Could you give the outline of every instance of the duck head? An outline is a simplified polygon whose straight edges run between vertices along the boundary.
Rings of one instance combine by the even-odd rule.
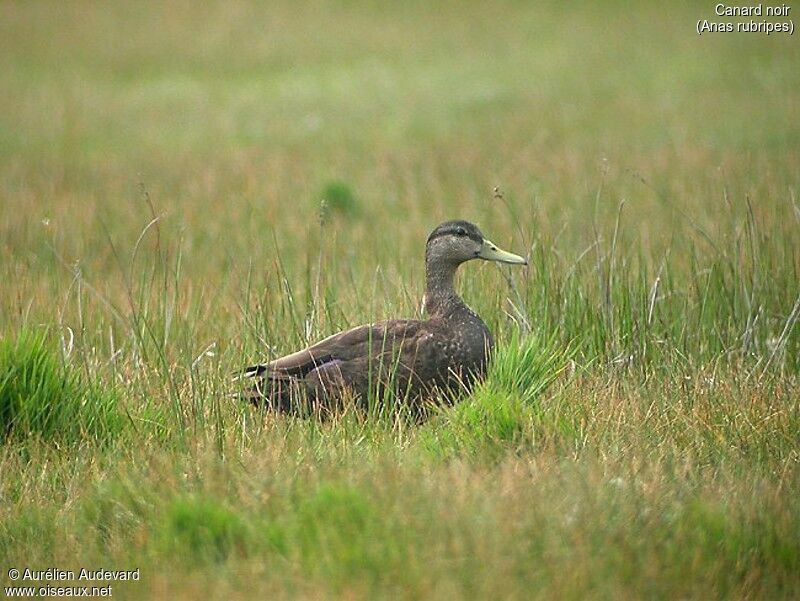
[[[527,265],[527,260],[520,256],[501,249],[495,244],[486,238],[477,226],[469,222],[461,220],[453,220],[441,224],[435,228],[428,238],[426,246],[426,260],[428,264],[434,263],[456,265],[474,259],[480,259],[510,264]]]

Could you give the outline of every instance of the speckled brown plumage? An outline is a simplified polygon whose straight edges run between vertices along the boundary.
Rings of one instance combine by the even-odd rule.
[[[365,399],[372,390],[377,398],[385,398],[387,390],[391,390],[395,401],[421,407],[425,400],[439,397],[437,393],[469,388],[475,380],[483,375],[493,346],[492,336],[484,322],[461,300],[453,286],[455,272],[461,263],[476,258],[512,263],[526,263],[523,258],[500,250],[485,238],[476,226],[464,221],[450,221],[440,225],[429,236],[426,246],[426,291],[425,298],[426,320],[391,320],[360,326],[331,336],[307,348],[264,364],[245,369],[243,375],[255,380],[244,396],[256,404],[283,411],[311,412],[336,408],[344,398]]]

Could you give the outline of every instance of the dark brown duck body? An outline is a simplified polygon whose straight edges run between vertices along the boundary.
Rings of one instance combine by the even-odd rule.
[[[430,234],[426,247],[426,286],[425,305],[428,320],[391,320],[360,326],[331,336],[305,349],[267,363],[247,368],[242,374],[255,380],[244,396],[253,402],[278,410],[305,413],[333,410],[348,398],[364,400],[374,393],[375,398],[385,398],[389,391],[394,401],[421,409],[426,400],[467,388],[484,374],[493,346],[492,336],[484,322],[465,304],[455,291],[453,283],[456,270],[461,263],[477,258],[525,265],[525,259],[499,249],[484,237],[477,227],[465,221],[451,221],[440,225]]]

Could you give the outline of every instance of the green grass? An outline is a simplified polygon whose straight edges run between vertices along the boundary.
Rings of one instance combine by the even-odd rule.
[[[345,182],[339,181],[333,181],[326,184],[321,194],[321,201],[323,208],[322,220],[325,222],[330,214],[339,215],[350,218],[356,217],[360,212],[359,203],[350,187]]]
[[[548,340],[537,336],[521,337],[513,332],[506,344],[495,353],[486,379],[473,390],[469,399],[443,411],[419,431],[419,438],[423,447],[438,458],[469,456],[475,459],[492,459],[515,448],[523,448],[529,445],[544,409],[539,401],[542,394],[571,364],[569,347],[561,347],[554,336]]]
[[[107,443],[124,428],[124,418],[120,411],[115,392],[83,377],[76,367],[65,363],[49,345],[45,334],[22,330],[16,340],[0,341],[0,426],[5,441],[22,442],[33,437],[65,446],[89,442]]]
[[[800,393],[800,178],[800,54],[793,36],[695,35],[694,23],[714,9],[688,3],[574,4],[568,10],[526,3],[326,3],[166,3],[156,6],[41,1],[0,4],[0,458],[0,579],[6,586],[8,567],[141,569],[141,581],[114,584],[114,598],[795,598],[800,596]],[[323,421],[274,416],[231,402],[229,373],[371,319],[420,315],[424,241],[434,225],[448,218],[472,219],[501,247],[531,257],[528,269],[473,263],[463,266],[457,287],[495,333],[497,352],[488,377],[471,395],[420,424],[399,412],[348,412]]]

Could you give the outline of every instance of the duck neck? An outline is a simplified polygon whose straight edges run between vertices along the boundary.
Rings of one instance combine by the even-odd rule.
[[[458,267],[459,263],[426,261],[426,279],[425,310],[430,315],[447,315],[460,308],[466,306],[456,292],[454,286],[455,273]]]

